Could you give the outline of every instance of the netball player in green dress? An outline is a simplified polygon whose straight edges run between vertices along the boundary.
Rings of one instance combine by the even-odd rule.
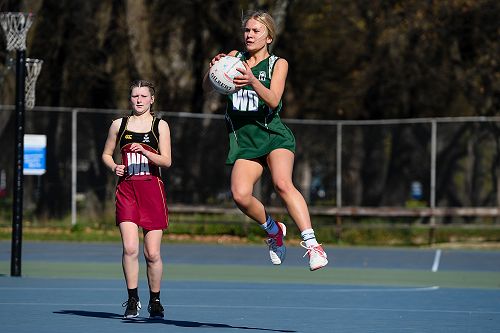
[[[275,189],[284,202],[289,213],[301,232],[302,241],[301,245],[308,250],[310,270],[317,270],[328,264],[327,255],[317,241],[313,230],[307,205],[301,193],[297,190],[292,181],[295,147],[295,139],[291,131],[281,120],[282,100],[288,69],[288,61],[270,54],[269,47],[275,37],[275,24],[272,17],[267,12],[258,11],[247,14],[242,23],[245,51],[233,50],[226,55],[238,57],[243,61],[245,67],[240,70],[241,75],[235,78],[234,82],[240,89],[227,97],[226,122],[229,138],[229,151],[226,163],[233,166],[231,176],[231,190],[234,201],[242,212],[257,222],[267,232],[270,258],[273,264],[278,265],[285,259],[286,249],[283,240],[286,234],[286,227],[283,223],[275,221],[266,211],[264,206],[253,194],[253,187],[262,175],[265,168],[269,169]],[[212,58],[210,66],[227,54],[221,53]],[[204,84],[206,90],[212,89],[206,74]]]

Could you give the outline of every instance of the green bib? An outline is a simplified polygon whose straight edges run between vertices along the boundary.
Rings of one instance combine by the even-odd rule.
[[[226,163],[233,164],[238,159],[254,159],[264,157],[273,150],[280,148],[284,148],[295,152],[295,139],[290,129],[282,123],[279,114],[282,108],[282,101],[280,101],[276,109],[272,109],[261,100],[251,86],[246,86],[236,92],[227,96],[226,119],[226,125],[228,130],[229,140],[229,151]],[[273,55],[271,55],[252,68],[253,75],[266,87],[270,88],[271,80],[275,63],[279,58]],[[238,52],[236,56],[244,61],[247,59],[245,53]]]

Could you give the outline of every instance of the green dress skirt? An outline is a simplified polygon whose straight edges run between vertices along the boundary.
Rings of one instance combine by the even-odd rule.
[[[259,159],[264,157],[274,150],[281,148],[287,149],[295,153],[296,145],[294,136],[292,132],[281,120],[277,113],[271,119],[267,119],[263,122],[258,121],[247,117],[226,117],[226,124],[228,128],[229,148],[226,164],[230,165],[234,164],[237,159]]]

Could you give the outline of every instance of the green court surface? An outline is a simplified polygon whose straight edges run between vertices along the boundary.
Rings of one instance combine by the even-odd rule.
[[[287,267],[228,265],[172,264],[165,266],[164,276],[166,280],[192,281],[217,281],[289,283],[328,284],[379,285],[394,286],[434,286],[460,288],[500,288],[500,273],[496,272],[445,271],[437,272],[418,270],[386,269],[365,269],[327,268],[319,271],[311,272],[303,267]],[[54,262],[24,261],[23,266],[23,276],[30,277],[57,278],[79,278],[118,279],[122,277],[121,265],[118,263]],[[3,260],[0,264],[0,274],[7,275],[9,271],[10,263]],[[141,271],[145,272],[145,267],[141,264]]]

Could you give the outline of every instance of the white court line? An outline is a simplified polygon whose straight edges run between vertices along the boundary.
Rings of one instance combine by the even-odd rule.
[[[432,272],[437,272],[438,270],[440,261],[441,253],[442,252],[441,249],[437,249],[435,254],[434,261],[432,267]]]
[[[171,288],[167,287],[161,289],[167,292],[184,292],[188,291],[205,292],[262,292],[266,293],[280,291],[300,293],[324,292],[333,293],[356,292],[410,292],[433,291],[438,290],[440,286],[428,286],[424,287],[390,288],[392,287],[382,288],[378,287],[370,288],[331,288],[327,289],[307,288],[288,288],[284,289],[268,288]],[[62,290],[60,291],[69,290],[108,291],[123,291],[123,288],[110,288],[70,287],[8,287],[0,287],[0,290]]]
[[[428,313],[442,313],[465,314],[487,314],[500,315],[500,311],[459,310],[427,309],[415,309],[393,308],[377,308],[355,307],[322,307],[293,306],[261,305],[221,305],[209,304],[205,305],[195,304],[166,304],[166,308],[179,308],[224,309],[255,309],[259,310],[263,309],[276,310],[293,310],[330,311],[352,311],[375,312],[383,312]],[[0,306],[5,305],[13,306],[17,305],[28,306],[41,306],[90,307],[119,307],[117,303],[111,304],[105,303],[101,304],[97,303],[48,303],[22,302],[16,303],[11,302],[7,303],[0,303]]]

